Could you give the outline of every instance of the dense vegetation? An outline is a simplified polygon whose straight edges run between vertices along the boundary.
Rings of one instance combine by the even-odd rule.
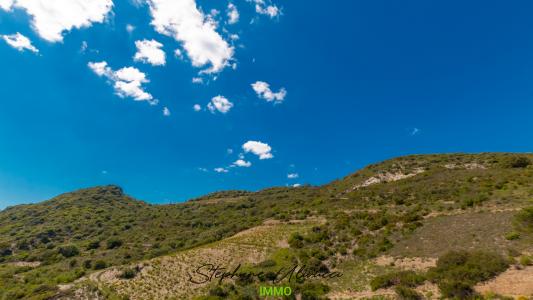
[[[296,262],[318,269],[333,270],[347,260],[365,260],[387,253],[399,242],[423,226],[427,217],[433,215],[497,208],[502,209],[524,208],[516,217],[515,231],[508,233],[508,246],[517,252],[523,244],[524,239],[533,232],[533,209],[527,208],[533,195],[533,169],[531,165],[532,155],[500,154],[489,153],[476,155],[466,154],[410,156],[393,159],[372,166],[322,187],[272,188],[257,192],[235,191],[218,192],[181,204],[157,206],[138,201],[126,195],[116,186],[97,187],[64,194],[43,203],[12,207],[0,212],[0,299],[45,299],[57,293],[58,284],[69,283],[96,270],[151,258],[194,247],[222,239],[271,219],[283,221],[310,219],[325,220],[307,232],[294,233],[288,240],[290,247],[283,259],[274,259],[274,265]],[[468,287],[501,271],[507,265],[497,256],[455,252],[440,259],[436,269],[423,278],[437,282],[445,295],[462,297],[456,290]],[[406,298],[417,298],[416,294],[409,289],[418,284],[422,275],[411,273],[396,273],[373,281],[373,288],[396,286],[398,294]],[[253,294],[250,283],[237,284],[215,288],[209,297],[224,297]],[[307,285],[295,284],[294,290],[311,299],[325,295],[329,287],[316,283]],[[451,280],[460,269],[451,266],[450,262],[460,256],[469,267],[462,284]],[[494,269],[480,270],[479,261],[490,264]],[[121,275],[127,279],[135,276],[135,270],[130,270]],[[268,262],[254,267],[269,268]]]

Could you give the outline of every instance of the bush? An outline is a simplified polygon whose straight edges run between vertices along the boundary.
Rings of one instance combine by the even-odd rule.
[[[300,293],[301,295],[301,299],[304,300],[309,300],[324,299],[323,295],[325,295],[330,291],[330,287],[324,284],[320,283],[305,283],[300,286],[297,287],[293,290],[295,290],[294,294],[296,294]]]
[[[257,265],[257,267],[262,268],[267,268],[276,266],[276,262],[275,261],[271,259],[268,259],[261,262]]]
[[[375,277],[370,284],[372,290],[374,291],[381,288],[387,288],[392,286],[401,285],[407,287],[415,287],[421,284],[426,280],[424,276],[413,271],[398,271]]]
[[[100,246],[100,241],[92,241],[94,242],[90,242],[87,247],[87,250],[91,250],[98,249]]]
[[[533,264],[533,262],[530,257],[526,256],[521,256],[519,262],[522,266],[529,266]]]
[[[80,253],[77,247],[72,245],[67,246],[61,247],[60,247],[58,251],[62,255],[66,258],[68,258],[79,255]]]
[[[121,247],[123,243],[121,240],[117,239],[111,239],[107,241],[107,249],[113,249]]]
[[[512,157],[507,157],[502,163],[504,168],[524,168],[528,167],[531,163],[531,162],[527,157],[521,156],[510,156]]]
[[[506,234],[505,238],[508,240],[516,240],[520,238],[520,234],[516,232],[511,232],[507,234]]]
[[[5,244],[7,245],[0,245],[0,257],[10,256],[13,253],[9,245]]]
[[[137,268],[127,268],[123,270],[119,277],[123,279],[132,279],[136,276],[139,271],[139,269]]]
[[[478,251],[474,252],[460,251],[451,251],[439,258],[436,266],[428,271],[428,275],[429,279],[436,283],[439,287],[443,296],[451,298],[464,298],[473,295],[472,287],[479,282],[487,280],[506,270],[510,264],[502,256],[496,253]]]
[[[105,261],[99,260],[95,262],[93,268],[94,270],[98,270],[105,269],[107,267],[107,263]]]
[[[302,248],[304,244],[303,243],[303,236],[302,236],[298,233],[294,233],[289,237],[288,242],[291,248]]]
[[[92,261],[90,260],[85,260],[83,263],[83,267],[87,269],[93,268],[92,267]]]
[[[443,297],[447,298],[456,299],[464,299],[471,298],[475,293],[471,285],[465,282],[458,280],[451,279],[450,281],[444,281],[437,284],[439,288]]]
[[[528,208],[523,208],[515,217],[520,227],[525,227],[525,229],[533,230],[533,207],[526,207]]]
[[[398,297],[398,299],[405,300],[418,300],[422,299],[422,296],[416,291],[411,288],[403,286],[398,286],[394,289]]]

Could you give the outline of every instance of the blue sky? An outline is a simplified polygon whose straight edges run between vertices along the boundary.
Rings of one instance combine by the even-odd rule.
[[[179,0],[99,0],[97,7],[86,6],[88,11],[76,11],[79,7],[54,7],[46,12],[19,0],[0,0],[0,207],[43,200],[79,188],[105,184],[118,184],[134,197],[154,203],[178,202],[216,190],[237,189],[255,190],[271,186],[326,183],[373,162],[405,154],[497,151],[528,152],[532,150],[533,106],[533,22],[531,1],[401,1],[289,1],[231,0],[240,17],[230,25],[228,1]],[[160,47],[152,47],[135,58],[139,41],[155,41]],[[89,64],[100,63],[100,76]],[[251,86],[257,82],[269,83],[256,85],[259,94]],[[193,78],[200,78],[203,83],[193,83]],[[161,65],[161,49],[166,55]],[[88,0],[73,0],[74,5]],[[201,111],[192,109],[198,103]]]

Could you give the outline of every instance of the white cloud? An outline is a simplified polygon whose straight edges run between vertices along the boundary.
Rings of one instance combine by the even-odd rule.
[[[261,81],[257,81],[251,85],[254,91],[256,92],[257,96],[269,102],[275,101],[276,102],[282,102],[285,98],[287,94],[287,92],[285,88],[281,88],[279,91],[274,93],[270,88],[270,86],[268,83]]]
[[[204,82],[202,78],[200,77],[196,77],[192,78],[192,83],[198,84],[202,84]]]
[[[228,6],[227,10],[228,22],[230,24],[234,24],[238,22],[240,17],[240,15],[238,11],[236,6],[232,3],[229,3]]]
[[[85,53],[88,48],[88,43],[86,41],[82,41],[82,43],[80,47],[80,51],[81,53]]]
[[[149,82],[144,73],[133,67],[128,67],[122,68],[117,71],[112,70],[105,61],[100,62],[89,62],[88,65],[91,70],[101,77],[105,77],[113,82],[115,91],[118,96],[123,98],[130,97],[137,101],[147,101],[153,105],[157,104],[157,100],[153,99],[153,96],[143,90],[142,84]]]
[[[112,8],[113,4],[112,0],[11,0],[0,0],[0,8],[8,11],[14,8],[24,9],[32,18],[32,26],[43,39],[52,42],[61,42],[63,39],[63,32],[72,30],[74,28],[90,27],[94,23],[102,23]]]
[[[197,112],[201,110],[202,109],[201,105],[197,104],[196,103],[193,107],[193,110]]]
[[[268,6],[264,0],[248,0],[248,2],[251,2],[255,3],[255,8],[256,12],[263,15],[267,15],[271,18],[281,15],[281,11],[276,5],[270,4]]]
[[[242,167],[249,167],[253,164],[251,162],[240,159],[236,161],[233,164],[233,166]]]
[[[20,51],[28,50],[33,52],[38,54],[39,50],[35,47],[34,47],[29,39],[25,36],[17,32],[16,34],[8,35],[2,35],[2,37],[8,45]]]
[[[183,54],[181,50],[179,49],[175,49],[174,53],[175,57],[180,58],[178,59],[183,59]]]
[[[294,179],[299,178],[299,174],[295,173],[291,173],[287,175],[287,178],[290,179]]]
[[[113,72],[109,66],[108,66],[107,62],[103,61],[101,62],[89,62],[88,64],[89,68],[99,76],[103,76],[110,77],[112,76]]]
[[[218,173],[228,173],[229,171],[227,169],[223,168],[215,168],[214,171]]]
[[[234,152],[233,149],[229,148],[227,150],[227,154],[229,155],[233,153]]]
[[[302,185],[297,183],[292,185],[295,189],[296,188],[303,186]]]
[[[234,104],[228,100],[228,99],[223,96],[220,95],[213,98],[212,98],[211,102],[208,103],[207,108],[213,113],[217,112],[216,111],[220,112],[224,114],[230,111]]]
[[[0,8],[2,8],[4,10],[9,10],[11,7],[13,3],[13,0],[0,0]]]
[[[410,135],[413,136],[419,134],[420,130],[419,128],[413,128],[411,131]]]
[[[201,72],[208,73],[216,73],[221,71],[226,67],[233,56],[234,50],[220,35],[216,30],[217,24],[212,18],[203,14],[197,7],[195,0],[147,0],[149,4],[152,17],[152,24],[157,32],[169,36],[182,43],[183,48],[191,60],[193,66],[198,67],[211,66]]]
[[[140,40],[135,42],[137,48],[137,52],[134,57],[134,61],[139,61],[150,64],[154,66],[161,66],[165,65],[166,61],[166,53],[162,50],[163,44],[160,43],[154,40]]]
[[[171,114],[170,110],[166,107],[164,107],[163,110],[163,115],[166,116],[170,116]]]
[[[242,148],[246,153],[250,152],[258,156],[261,160],[274,158],[273,157],[272,152],[271,154],[272,149],[268,144],[257,141],[249,141],[244,144],[243,144]]]
[[[130,34],[135,30],[135,26],[131,25],[132,24],[127,24],[126,27],[126,31]]]

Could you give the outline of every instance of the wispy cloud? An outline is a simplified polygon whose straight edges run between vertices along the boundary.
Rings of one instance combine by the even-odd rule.
[[[8,35],[2,35],[2,37],[7,44],[21,52],[25,50],[28,50],[35,53],[37,53],[40,51],[35,47],[33,46],[29,38],[17,32],[16,34]]]

